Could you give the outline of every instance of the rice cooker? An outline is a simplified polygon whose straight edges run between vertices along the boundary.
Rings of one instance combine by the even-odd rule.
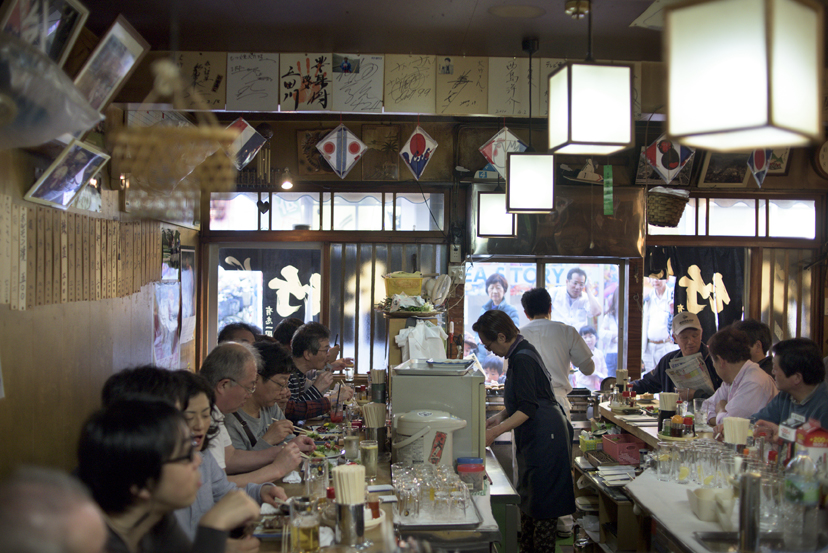
[[[395,435],[392,447],[394,462],[402,462],[407,464],[430,463],[437,465],[445,464],[452,465],[453,461],[453,443],[452,436],[454,431],[466,427],[467,421],[454,416],[447,412],[427,409],[411,411],[395,417],[394,422]]]

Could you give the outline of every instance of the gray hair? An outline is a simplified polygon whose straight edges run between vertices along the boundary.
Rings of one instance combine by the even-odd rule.
[[[71,544],[67,543],[66,537],[69,532],[70,516],[82,505],[95,505],[87,490],[79,481],[64,473],[49,469],[30,467],[18,468],[0,487],[0,551],[19,553],[72,553]]]
[[[239,382],[244,378],[244,366],[252,359],[255,363],[257,373],[263,369],[263,362],[261,356],[256,348],[246,343],[224,342],[215,347],[206,358],[199,372],[214,388],[221,380],[229,379]]]

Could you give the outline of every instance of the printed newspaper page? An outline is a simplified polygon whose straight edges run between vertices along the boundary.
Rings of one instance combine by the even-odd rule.
[[[689,356],[683,356],[670,360],[670,368],[665,371],[670,377],[676,388],[684,388],[701,389],[712,395],[714,391],[712,381],[708,372],[701,353],[700,352]]]

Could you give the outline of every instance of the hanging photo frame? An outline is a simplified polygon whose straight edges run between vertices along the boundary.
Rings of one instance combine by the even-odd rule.
[[[750,152],[723,153],[719,152],[707,152],[701,169],[698,184],[698,188],[742,188],[746,187],[751,174],[748,168],[748,160]]]
[[[95,177],[110,158],[105,152],[74,138],[62,151],[52,164],[48,167],[26,194],[24,199],[37,203],[66,210],[94,176]]]
[[[61,68],[63,66],[89,15],[89,10],[77,0],[12,0],[7,2],[0,18],[0,29],[40,49]]]

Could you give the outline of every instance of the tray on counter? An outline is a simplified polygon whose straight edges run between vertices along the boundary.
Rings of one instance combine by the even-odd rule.
[[[430,530],[460,530],[473,529],[479,526],[483,520],[478,510],[473,496],[469,496],[464,520],[447,520],[424,516],[422,513],[416,520],[403,520],[398,513],[394,513],[394,524],[401,529],[421,530],[425,531]]]

